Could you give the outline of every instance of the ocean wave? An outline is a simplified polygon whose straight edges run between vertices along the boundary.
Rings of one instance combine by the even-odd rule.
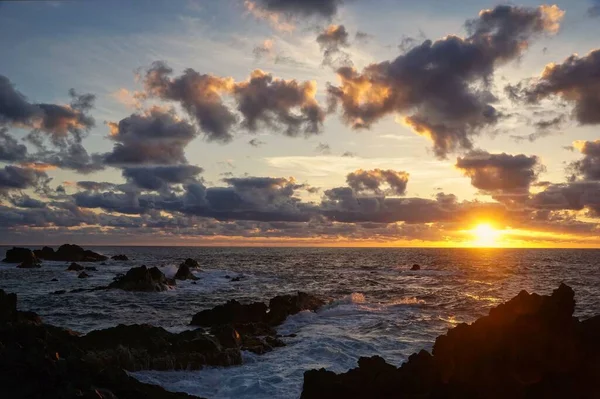
[[[419,299],[413,296],[414,297],[403,297],[399,299],[393,300],[386,304],[388,306],[411,305],[421,305],[426,303],[426,301],[422,299]]]

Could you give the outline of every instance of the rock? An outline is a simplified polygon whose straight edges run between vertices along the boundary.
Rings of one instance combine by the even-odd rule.
[[[341,397],[346,398],[387,398],[391,397],[424,398],[600,398],[600,387],[597,383],[600,373],[600,316],[582,322],[573,317],[574,305],[574,291],[563,283],[550,296],[543,296],[522,292],[514,298],[490,311],[488,316],[481,317],[472,324],[460,324],[435,340],[432,353],[422,351],[409,357],[408,361],[398,368],[388,364],[380,357],[360,358],[358,368],[342,374],[336,374],[323,369],[306,371],[302,399]]]
[[[62,295],[66,293],[66,290],[59,290],[52,292],[51,295]]]
[[[49,281],[53,282],[58,282],[59,280],[55,278],[54,278]]]
[[[0,323],[4,323],[16,320],[17,314],[17,298],[16,294],[7,293],[0,289]]]
[[[216,306],[213,309],[203,310],[192,317],[191,325],[204,326],[211,326],[225,324],[232,324],[256,323],[266,321],[267,307],[264,303],[260,302],[249,304],[242,304],[235,300],[231,300],[224,304]]]
[[[85,267],[85,270],[90,271],[97,271],[97,268],[95,267]]]
[[[238,276],[238,277],[231,278],[231,282],[237,282],[241,281],[241,277]]]
[[[9,263],[38,264],[39,260],[31,250],[26,248],[13,247],[13,248],[6,251],[6,256],[2,262]]]
[[[85,272],[81,272],[80,274],[79,272],[78,278],[82,279],[84,278],[88,278],[91,276],[89,275]]]
[[[84,267],[74,262],[70,264],[70,265],[67,269],[67,271],[81,271],[85,269]]]
[[[240,334],[236,329],[229,325],[218,325],[211,328],[211,334],[213,334],[222,346],[226,348],[239,348],[242,344],[242,339]]]
[[[115,255],[111,257],[112,260],[123,261],[127,261],[130,259],[125,255],[119,254],[121,255]]]
[[[193,269],[198,269],[200,268],[200,264],[195,260],[190,258],[188,258],[179,266],[184,265],[186,265],[188,268]]]
[[[410,270],[413,271],[417,271],[421,270],[421,266],[418,264],[413,264]]]
[[[33,251],[36,257],[40,259],[48,260],[52,260],[55,254],[54,249],[53,249],[49,247],[45,246],[40,250],[35,250]]]
[[[199,278],[194,275],[186,264],[182,263],[174,277],[177,280],[198,280]]]
[[[120,289],[127,291],[139,291],[150,292],[165,291],[169,289],[175,282],[167,279],[163,273],[158,268],[154,267],[149,269],[145,266],[131,268],[124,276],[118,276],[107,288]]]
[[[324,301],[312,295],[303,292],[299,292],[295,295],[283,295],[272,298],[269,303],[269,314],[268,318],[270,323],[274,325],[281,324],[288,316],[293,315],[305,310],[315,311],[325,304]]]
[[[26,269],[36,268],[40,268],[42,266],[38,263],[34,262],[30,260],[26,261],[25,261],[18,265],[17,268]]]
[[[103,261],[107,259],[107,257],[89,250],[85,250],[80,246],[69,244],[64,244],[55,251],[52,248],[44,247],[40,250],[35,251],[36,256],[41,259],[55,261],[78,262],[90,262]]]

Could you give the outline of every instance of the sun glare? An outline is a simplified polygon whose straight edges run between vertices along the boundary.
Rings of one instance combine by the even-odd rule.
[[[471,230],[473,237],[473,245],[480,247],[495,247],[499,245],[499,239],[501,232],[497,230],[489,224],[483,223],[478,225]]]

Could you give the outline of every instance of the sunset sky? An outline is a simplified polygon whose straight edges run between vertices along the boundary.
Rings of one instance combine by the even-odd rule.
[[[507,4],[490,1],[306,0],[30,1],[0,3],[0,237],[0,244],[202,245],[453,246],[597,247],[600,243],[600,52],[600,1],[572,0],[546,4],[529,1]]]

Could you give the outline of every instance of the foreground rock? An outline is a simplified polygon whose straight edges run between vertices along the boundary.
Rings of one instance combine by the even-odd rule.
[[[461,324],[437,338],[431,355],[425,351],[412,355],[400,368],[387,364],[381,357],[359,358],[359,367],[339,375],[324,369],[306,371],[302,399],[332,398],[509,398],[600,398],[600,319],[600,315],[582,322],[572,316],[575,304],[573,289],[563,284],[550,295],[544,296],[522,292],[511,300],[491,310],[488,316],[482,317],[470,325]]]
[[[31,250],[26,248],[13,247],[13,248],[6,251],[6,255],[2,262],[9,263],[17,263],[34,264],[38,264],[39,260]]]
[[[191,324],[211,328],[211,332],[219,339],[221,344],[225,346],[231,346],[234,341],[243,349],[260,354],[285,345],[278,337],[274,328],[283,322],[289,316],[305,310],[314,311],[326,303],[320,299],[307,293],[299,292],[295,295],[284,295],[275,297],[271,299],[268,306],[261,302],[257,302],[249,304],[242,304],[235,300],[231,300],[224,304],[200,312],[193,316]]]
[[[189,366],[209,364],[200,362],[215,360],[214,352],[194,343],[198,337],[171,334],[165,331],[154,331],[144,326],[121,326],[80,337],[77,333],[42,323],[38,316],[31,312],[19,312],[16,307],[17,296],[0,291],[0,385],[3,398],[20,399],[31,398],[64,399],[68,398],[123,399],[145,398],[154,399],[173,399],[194,398],[186,394],[169,392],[160,387],[142,383],[127,375],[123,368],[128,370],[147,369],[162,366],[146,360],[142,352],[147,351],[146,359],[155,356],[168,348],[178,348],[171,357],[172,363]],[[176,353],[182,353],[182,347],[188,352],[179,358]],[[188,364],[187,360],[192,358],[198,363]],[[238,359],[234,353],[229,362]],[[223,354],[228,355],[232,350],[225,350]]]
[[[116,277],[115,280],[107,287],[113,289],[121,289],[127,291],[158,292],[168,290],[171,286],[175,285],[175,281],[167,279],[166,277],[158,268],[154,267],[149,269],[145,266],[139,266],[141,267],[131,268],[125,275]]]
[[[94,252],[90,250],[84,250],[81,246],[69,244],[64,244],[59,247],[57,251],[55,251],[49,247],[44,247],[40,250],[35,250],[34,253],[36,257],[44,260],[74,262],[95,262],[107,260],[108,257]]]
[[[174,277],[177,280],[198,280],[199,278],[197,277],[191,272],[190,267],[183,263],[179,267],[177,272]]]

